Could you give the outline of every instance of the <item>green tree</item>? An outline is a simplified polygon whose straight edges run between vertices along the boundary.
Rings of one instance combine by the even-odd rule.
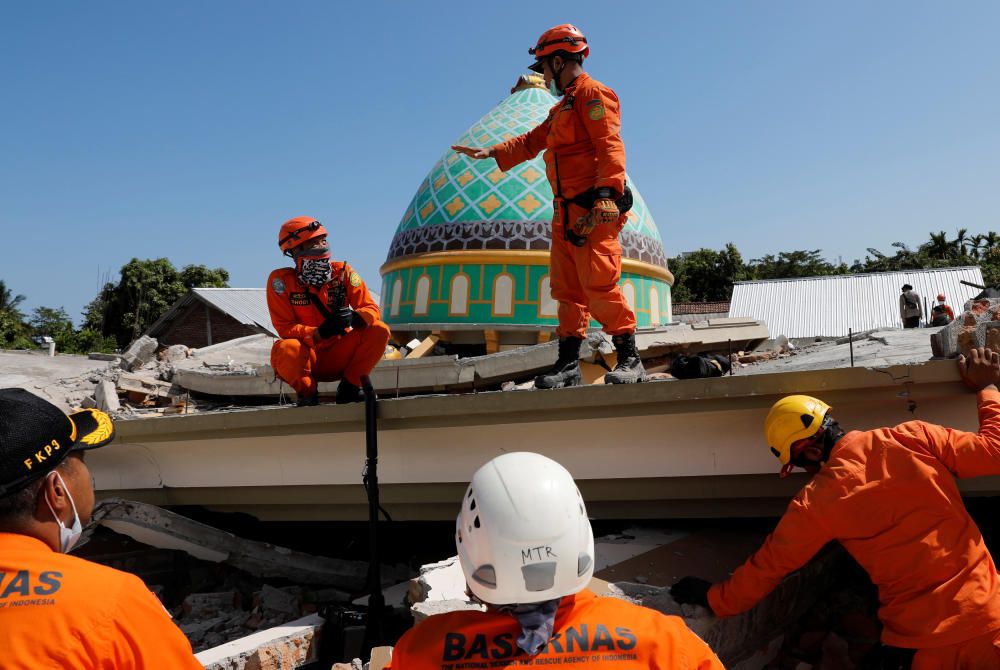
[[[726,301],[731,299],[733,284],[737,281],[749,278],[741,254],[731,242],[721,251],[704,248],[670,259],[668,264],[676,278],[672,292],[674,302],[701,302]]]
[[[0,279],[0,347],[7,348],[29,348],[34,345],[27,339],[28,328],[24,321],[24,316],[18,307],[26,299],[24,295],[19,294],[15,295],[12,290],[8,288],[4,281]]]
[[[46,307],[38,307],[33,311],[28,323],[34,337],[50,336],[55,340],[57,351],[71,353],[76,353],[76,335],[72,321],[63,307],[56,309]]]
[[[845,264],[835,265],[829,262],[820,256],[821,250],[799,250],[788,252],[781,252],[776,255],[766,255],[761,258],[751,260],[748,266],[748,272],[753,279],[777,279],[822,276],[848,273],[849,269]]]
[[[211,269],[201,265],[188,265],[178,272],[167,258],[143,260],[133,258],[130,262],[121,267],[119,282],[106,284],[95,299],[84,308],[84,328],[113,338],[123,348],[156,321],[167,309],[190,289],[198,287],[228,287],[229,272],[222,268]]]

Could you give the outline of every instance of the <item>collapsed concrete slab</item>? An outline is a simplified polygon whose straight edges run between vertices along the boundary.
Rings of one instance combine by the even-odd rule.
[[[474,357],[411,355],[403,360],[382,360],[370,374],[372,383],[381,394],[409,394],[423,392],[450,392],[467,391],[508,381],[525,381],[550,367],[557,356],[558,342],[553,341]],[[275,374],[269,363],[273,338],[266,335],[254,335],[193,351],[189,358],[178,358],[173,364],[171,380],[189,391],[220,396],[237,396],[278,397],[293,392]],[[637,345],[643,358],[679,352],[752,348],[769,337],[766,324],[747,319],[717,319],[694,327],[684,324],[637,332]],[[592,333],[581,350],[581,359],[594,363],[603,355],[611,355],[614,350],[609,337],[601,333]],[[337,382],[324,382],[319,385],[320,395],[335,393]],[[437,341],[432,335],[424,341],[424,353]]]
[[[101,502],[94,510],[92,521],[151,547],[180,550],[196,558],[212,562],[224,562],[258,577],[285,578],[301,584],[329,585],[350,590],[359,590],[364,587],[369,564],[359,561],[351,561],[310,555],[266,543],[243,539],[232,534],[192,520],[156,506],[119,499],[110,499]],[[384,565],[382,571],[387,583],[398,581],[407,574],[405,570]]]
[[[324,621],[317,613],[290,622],[285,625],[268,629],[196,654],[196,658],[208,670],[294,670],[318,659],[320,635]]]

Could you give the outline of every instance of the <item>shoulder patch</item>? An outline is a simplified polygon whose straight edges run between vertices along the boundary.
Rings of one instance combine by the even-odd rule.
[[[271,286],[274,292],[278,295],[282,295],[286,288],[283,280],[279,278],[275,278],[272,282]]]
[[[362,282],[361,278],[357,272],[352,271],[350,275],[349,280],[350,284],[354,287],[360,286]]]
[[[588,115],[589,118],[594,121],[598,121],[604,118],[605,114],[605,109],[602,103],[598,100],[590,102],[596,102],[597,104],[589,106]]]

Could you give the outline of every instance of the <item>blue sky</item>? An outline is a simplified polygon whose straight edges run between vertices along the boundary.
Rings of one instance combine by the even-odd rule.
[[[669,254],[734,242],[747,258],[784,250],[820,248],[827,258],[851,260],[898,240],[917,245],[933,230],[997,230],[1000,207],[1000,56],[996,38],[1000,7],[997,2],[791,2],[434,2],[99,2],[6,2],[0,8],[0,277],[32,307],[65,307],[74,318],[97,292],[99,276],[135,257],[228,268],[233,286],[262,286],[270,270],[283,264],[274,241],[281,221],[300,214],[314,215],[329,225],[334,254],[356,266],[373,289],[397,223],[424,175],[451,142],[502,98],[530,60],[526,51],[545,27],[570,20],[587,32],[592,48],[587,70],[620,94],[629,170],[651,209]]]

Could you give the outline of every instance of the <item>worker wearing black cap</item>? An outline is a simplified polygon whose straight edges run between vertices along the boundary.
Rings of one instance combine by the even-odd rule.
[[[65,554],[76,544],[93,511],[95,498],[91,474],[84,460],[86,451],[109,444],[115,435],[111,418],[98,410],[83,410],[67,416],[54,405],[21,389],[0,389],[0,659],[0,666],[7,670],[50,668],[96,669],[101,668],[143,668],[202,669],[187,640],[155,597],[136,576]]]

